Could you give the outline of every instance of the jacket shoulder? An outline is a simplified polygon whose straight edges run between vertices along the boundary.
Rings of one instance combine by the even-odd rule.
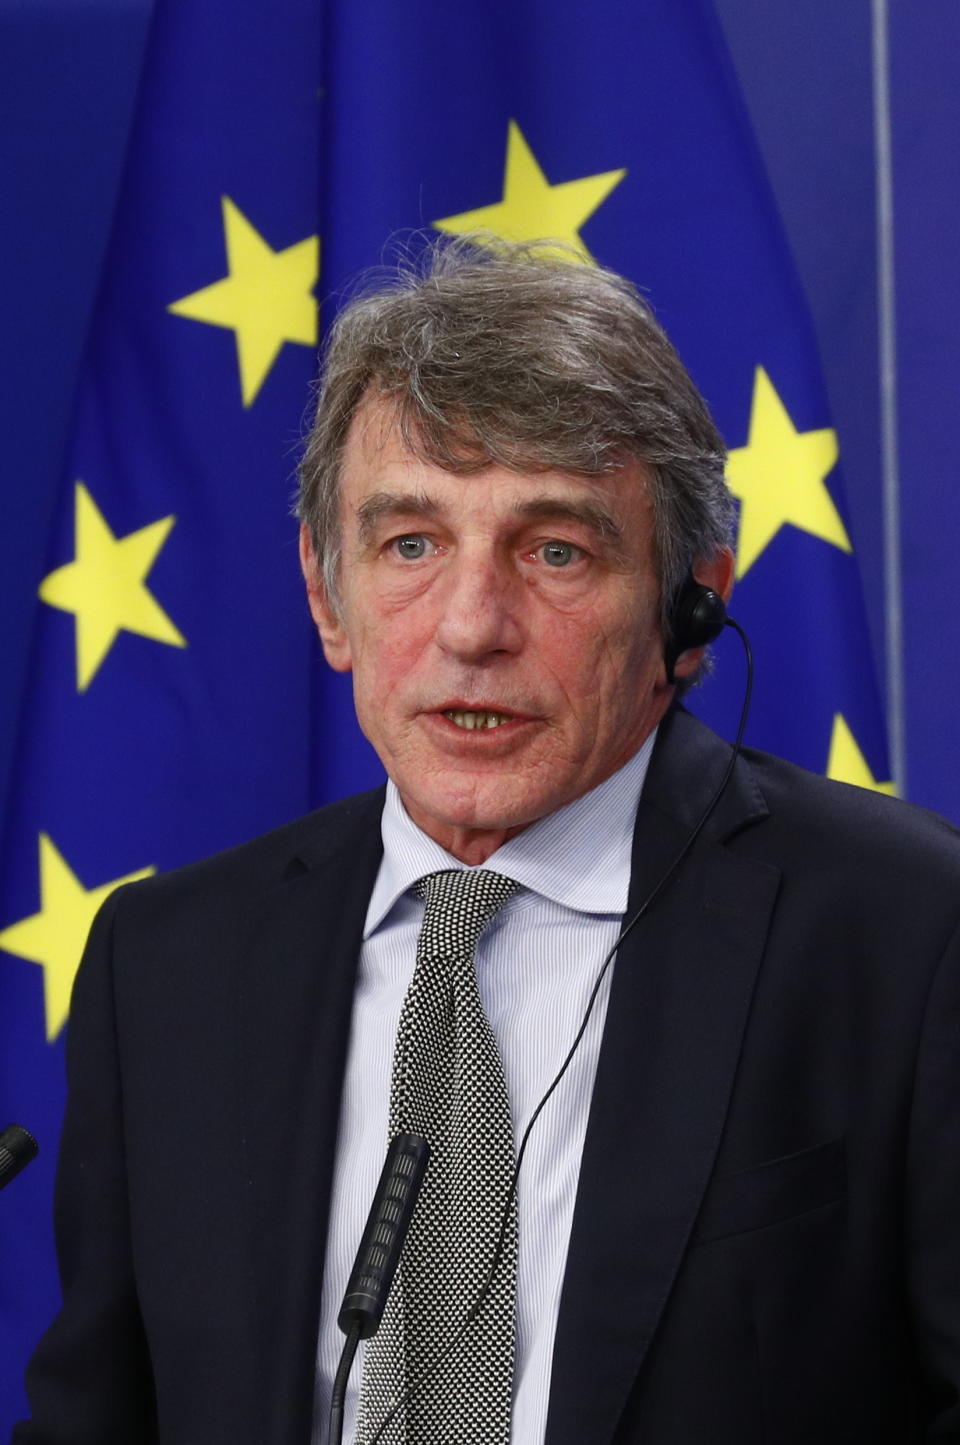
[[[705,810],[710,807],[705,836],[730,845],[738,852],[753,854],[785,869],[802,867],[815,873],[842,864],[845,875],[858,869],[865,877],[872,864],[888,873],[912,873],[920,879],[928,868],[937,878],[951,877],[955,887],[960,869],[960,830],[937,814],[870,789],[834,781],[774,755],[751,747],[743,747],[728,778],[732,746],[700,719],[678,706],[664,718],[642,797],[689,829],[700,828]]]
[[[198,861],[120,887],[107,903],[167,918],[171,910],[181,914],[195,906],[207,909],[221,905],[243,906],[305,867],[321,867],[325,859],[351,850],[366,853],[379,846],[379,823],[385,790],[380,788],[329,804],[255,838]]]
[[[787,858],[802,852],[807,858],[819,858],[822,867],[839,866],[860,870],[866,878],[896,878],[918,884],[960,883],[960,831],[948,820],[924,808],[865,788],[825,778],[773,755],[746,748],[742,754],[770,811],[763,827],[768,841],[779,839]]]

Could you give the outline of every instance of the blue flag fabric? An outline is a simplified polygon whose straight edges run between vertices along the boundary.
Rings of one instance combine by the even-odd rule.
[[[158,0],[126,175],[79,392],[75,439],[38,604],[32,691],[24,706],[18,788],[5,839],[0,914],[0,1113],[35,1129],[44,1153],[4,1199],[6,1247],[0,1260],[0,1428],[22,1413],[21,1366],[57,1301],[48,1205],[62,1096],[62,1049],[73,971],[93,909],[117,881],[194,859],[378,779],[379,769],[353,724],[348,684],[320,670],[300,594],[288,497],[316,342],[315,294],[326,296],[325,317],[357,271],[388,259],[399,235],[414,250],[426,237],[485,229],[520,240],[554,234],[642,286],[704,393],[731,448],[730,480],[740,502],[736,614],[753,638],[758,672],[749,740],[815,769],[870,786],[886,786],[885,742],[854,553],[844,517],[837,438],[830,426],[812,332],[716,20],[706,0],[604,0],[593,6],[554,0],[417,0],[401,7],[388,0],[224,0],[206,5]],[[736,643],[718,643],[716,673],[692,704],[725,732],[734,726],[744,679]]]
[[[97,903],[117,880],[180,864],[258,833],[308,809],[313,795],[314,644],[297,577],[296,532],[289,516],[296,445],[315,362],[318,241],[320,14],[304,0],[197,5],[187,1],[156,6],[126,170],[78,394],[74,441],[65,474],[58,526],[39,588],[32,689],[25,703],[15,799],[4,838],[0,928],[0,1125],[16,1118],[37,1133],[42,1155],[3,1195],[3,1248],[0,1252],[0,1437],[26,1409],[21,1383],[25,1359],[58,1303],[49,1203],[63,1093],[63,1029],[78,951]]]

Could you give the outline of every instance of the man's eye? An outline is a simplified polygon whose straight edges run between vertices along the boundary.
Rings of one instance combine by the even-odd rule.
[[[420,534],[410,534],[395,539],[392,545],[397,554],[403,558],[415,560],[424,556],[427,549],[426,539]]]
[[[559,568],[567,566],[579,557],[580,549],[567,542],[553,540],[543,544],[541,551],[544,560],[548,565]]]

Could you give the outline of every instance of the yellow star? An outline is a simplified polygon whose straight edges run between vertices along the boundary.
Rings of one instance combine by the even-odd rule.
[[[146,578],[175,521],[171,515],[122,537],[115,537],[83,482],[77,481],[75,496],[75,560],[54,570],[41,583],[38,594],[45,603],[76,615],[77,688],[81,693],[88,687],[121,629],[174,646],[185,647],[187,642],[146,587]]]
[[[511,241],[532,241],[546,237],[562,241],[579,252],[584,261],[592,264],[593,259],[580,237],[579,230],[626,175],[626,170],[622,169],[550,185],[516,122],[509,121],[503,199],[499,202],[433,222],[434,227],[448,234],[464,234],[485,231]]]
[[[728,483],[741,504],[737,557],[737,577],[743,576],[784,524],[791,524],[848,552],[852,548],[843,523],[824,482],[838,458],[836,431],[829,428],[798,432],[764,368],[757,366],[747,445],[730,451],[728,463]]]
[[[844,717],[838,713],[834,718],[827,768],[827,777],[873,790],[879,793],[895,796],[895,784],[891,782],[878,782],[874,777]]]
[[[225,195],[221,201],[229,275],[169,305],[171,313],[235,331],[243,405],[248,408],[254,401],[285,341],[317,346],[317,306],[312,291],[319,274],[319,236],[313,236],[275,252],[233,202]]]
[[[86,891],[48,836],[42,832],[39,836],[40,911],[0,932],[0,948],[41,966],[43,970],[47,1041],[54,1041],[66,1021],[74,977],[93,918],[103,901],[119,885],[146,877],[157,871],[151,866]]]

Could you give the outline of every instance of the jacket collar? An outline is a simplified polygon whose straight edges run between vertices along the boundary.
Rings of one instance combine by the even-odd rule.
[[[760,960],[779,881],[778,869],[734,854],[724,846],[734,833],[767,817],[767,808],[747,762],[741,758],[696,842],[675,873],[669,871],[720,785],[731,749],[685,711],[676,708],[663,722],[637,818],[628,918],[659,887],[658,898],[618,951],[585,1144],[554,1353],[546,1445],[610,1442],[656,1330],[682,1260],[719,1146]]]

